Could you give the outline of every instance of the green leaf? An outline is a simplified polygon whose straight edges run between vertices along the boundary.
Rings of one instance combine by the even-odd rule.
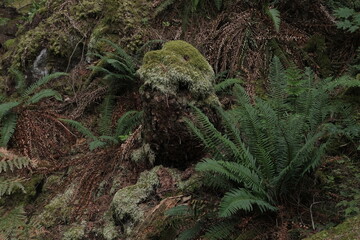
[[[93,139],[95,141],[99,139],[87,128],[81,124],[81,123],[74,120],[67,119],[63,119],[59,118],[60,121],[70,124],[73,127],[79,132],[85,136],[85,137]]]

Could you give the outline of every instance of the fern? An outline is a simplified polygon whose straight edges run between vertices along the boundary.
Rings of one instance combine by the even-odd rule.
[[[5,102],[7,103],[0,104],[0,123],[2,120],[11,110],[12,109],[21,104],[19,103],[21,102]]]
[[[133,130],[135,126],[139,125],[142,119],[143,112],[141,111],[129,111],[125,113],[118,119],[115,132],[115,136],[118,136],[128,134]]]
[[[4,180],[0,179],[0,198],[5,195],[9,195],[16,191],[16,189],[20,189],[23,193],[26,193],[24,186],[20,183],[24,180],[22,179],[16,179]]]
[[[274,29],[275,27],[276,32],[279,32],[280,28],[280,23],[281,21],[280,16],[280,12],[275,8],[268,8],[267,11],[268,16],[270,17],[274,24]]]
[[[106,135],[111,135],[111,121],[112,113],[114,106],[114,96],[110,94],[108,95],[107,95],[103,101],[101,108],[101,116],[99,120],[99,129],[101,134]]]
[[[28,100],[27,100],[26,104],[34,104],[40,101],[45,98],[52,97],[59,101],[62,101],[62,98],[59,92],[56,91],[51,89],[44,89],[34,95]]]
[[[214,0],[214,4],[218,11],[219,10],[220,10],[222,6],[223,2],[222,0]]]
[[[235,222],[233,221],[223,221],[223,222],[216,224],[213,226],[209,228],[204,236],[207,239],[212,240],[229,239],[230,234],[235,230]]]
[[[32,94],[39,88],[45,84],[49,82],[54,79],[58,78],[62,76],[67,76],[68,74],[61,72],[57,72],[52,74],[51,74],[44,77],[40,79],[33,84],[24,91],[23,96],[24,97],[26,97]]]
[[[202,228],[203,227],[202,222],[197,222],[195,225],[190,228],[187,229],[180,234],[179,235],[177,238],[177,240],[190,240],[194,239],[199,235]]]
[[[19,239],[19,238],[23,233],[23,228],[27,227],[25,222],[26,220],[25,212],[23,206],[20,206],[15,208],[10,211],[6,212],[1,208],[0,209],[0,238],[3,239]]]
[[[227,79],[215,85],[214,88],[216,92],[220,92],[223,91],[232,86],[235,84],[241,84],[244,82],[241,79],[237,78],[233,78],[231,79]]]
[[[16,82],[16,88],[19,92],[23,92],[26,86],[25,78],[24,74],[20,71],[16,69],[12,68],[10,68],[9,71],[10,73],[14,78]]]
[[[84,126],[79,122],[74,120],[66,119],[62,119],[60,118],[59,120],[66,123],[70,124],[73,127],[79,132],[85,136],[85,137],[93,139],[95,141],[99,139],[89,130],[89,129]]]
[[[13,172],[15,168],[20,169],[27,167],[30,163],[30,159],[29,159],[25,157],[21,157],[11,153],[5,149],[4,148],[0,148],[0,173],[3,172],[5,172],[9,170]]]
[[[15,113],[11,113],[7,115],[6,116],[3,120],[2,118],[2,126],[0,130],[1,134],[0,139],[0,147],[6,147],[15,130],[17,122],[17,116]]]

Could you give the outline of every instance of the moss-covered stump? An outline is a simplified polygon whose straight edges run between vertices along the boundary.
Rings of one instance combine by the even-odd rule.
[[[327,230],[322,231],[305,239],[306,240],[356,240],[360,239],[360,215],[353,217],[346,220],[345,222]]]
[[[184,117],[191,118],[191,113],[190,104],[200,107],[211,116],[212,114],[211,106],[218,105],[218,100],[214,92],[213,84],[214,72],[212,68],[198,50],[188,43],[181,41],[170,41],[165,44],[161,50],[148,52],[144,57],[143,64],[138,71],[139,76],[145,82],[141,89],[144,114],[144,127],[143,134],[145,143],[150,145],[151,149],[155,152],[157,162],[166,166],[185,167],[188,162],[195,160],[201,155],[202,151],[201,145],[192,135],[188,130],[184,121]]]

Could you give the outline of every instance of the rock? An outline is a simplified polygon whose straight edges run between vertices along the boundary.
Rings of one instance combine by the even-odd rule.
[[[118,191],[115,195],[112,201],[111,206],[112,215],[116,224],[118,225],[122,225],[123,231],[125,235],[129,235],[131,233],[133,226],[141,222],[144,215],[144,210],[140,206],[143,202],[149,199],[155,192],[160,183],[156,172],[161,167],[155,167],[150,171],[146,171],[141,174],[136,184],[131,186],[126,187]]]
[[[201,108],[205,112],[209,115],[212,120],[217,119],[211,107],[220,105],[213,87],[214,72],[210,65],[197,49],[188,43],[181,41],[170,41],[165,44],[161,50],[151,51],[144,56],[143,64],[138,71],[138,75],[145,82],[141,88],[144,115],[143,128],[144,143],[150,145],[156,156],[156,163],[168,166],[173,166],[186,169],[187,163],[198,159],[202,154],[202,146],[198,140],[190,133],[185,123],[184,118],[191,118],[192,114],[189,105],[191,104]]]
[[[80,240],[84,238],[85,232],[85,227],[86,225],[84,221],[81,225],[72,225],[63,235],[63,236],[62,240]]]
[[[72,185],[62,194],[58,195],[50,201],[51,202],[44,207],[44,211],[37,217],[37,219],[40,223],[42,225],[46,227],[51,227],[57,224],[62,223],[67,223],[69,220],[71,215],[72,209],[69,205],[71,203],[74,193],[75,189],[74,185]]]

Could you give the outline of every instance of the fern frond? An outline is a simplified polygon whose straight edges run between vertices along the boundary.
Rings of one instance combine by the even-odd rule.
[[[225,194],[225,195],[221,201],[220,205],[219,214],[220,217],[229,217],[233,215],[240,210],[248,211],[252,211],[255,204],[262,212],[269,211],[275,211],[278,209],[273,206],[262,198],[254,195],[250,193],[244,189],[235,189]]]
[[[59,92],[56,91],[51,89],[44,89],[32,96],[26,103],[27,104],[34,104],[40,101],[44,98],[53,97],[57,100],[60,101],[62,101],[62,98]]]
[[[20,102],[8,102],[0,104],[0,123],[1,121],[5,115],[9,113],[10,110],[14,108],[20,104]]]
[[[202,230],[202,223],[199,221],[197,221],[195,225],[188,229],[182,232],[177,238],[177,240],[190,240],[194,239],[199,235],[201,230]]]
[[[104,99],[101,105],[101,109],[99,123],[99,129],[101,134],[109,136],[113,134],[111,134],[112,116],[114,105],[114,97],[112,94],[108,94]]]
[[[85,137],[90,138],[94,140],[98,140],[98,139],[89,129],[84,126],[79,122],[74,120],[66,119],[62,119],[60,118],[59,120],[66,123],[70,124],[73,127],[79,132],[85,136]]]
[[[129,111],[125,113],[118,119],[116,127],[115,136],[125,135],[130,133],[134,128],[140,124],[142,119],[143,113],[142,111],[136,111],[132,110],[134,111]]]
[[[215,85],[214,88],[216,92],[220,92],[223,91],[232,86],[235,84],[243,84],[243,81],[241,79],[237,78],[230,78],[232,79],[227,79]]]
[[[27,88],[23,94],[23,97],[26,97],[32,94],[39,88],[45,84],[49,82],[54,79],[64,76],[66,76],[69,74],[61,72],[55,72],[57,73],[50,74],[40,79],[29,87]]]
[[[15,131],[15,130],[17,123],[17,114],[13,113],[9,113],[11,114],[7,114],[2,120],[2,124],[0,132],[1,132],[0,141],[0,147],[7,147],[7,145]]]
[[[274,56],[270,64],[269,68],[270,90],[270,94],[272,98],[280,100],[284,98],[285,98],[286,94],[285,92],[286,84],[285,70],[280,60],[277,56]]]
[[[97,139],[89,143],[89,147],[90,151],[92,151],[98,148],[99,148],[103,147],[107,145],[107,142],[99,140],[100,139]]]
[[[104,136],[100,136],[99,139],[100,140],[108,142],[114,144],[118,144],[119,142],[117,138],[112,136],[108,136],[102,135]]]
[[[115,49],[117,56],[118,56],[123,59],[124,59],[127,65],[131,70],[131,72],[135,72],[136,67],[134,61],[135,63],[135,59],[130,56],[130,55],[126,53],[124,49],[123,49],[119,46],[111,41],[107,39],[103,39],[103,38],[98,41],[102,41],[108,44]]]
[[[192,210],[189,205],[179,205],[167,210],[165,213],[165,216],[177,217],[182,216],[186,216],[190,214],[191,214]]]
[[[18,91],[18,92],[22,93],[26,86],[25,78],[24,74],[20,71],[16,69],[12,68],[9,69],[10,74],[14,77],[16,83],[16,87],[15,87]]]
[[[222,6],[223,2],[222,0],[214,0],[215,8],[216,6],[217,10],[220,10]]]
[[[207,239],[212,240],[229,239],[230,234],[235,230],[235,226],[236,222],[234,221],[225,221],[220,223],[219,223],[209,228],[204,236],[206,240]]]
[[[278,31],[279,33],[280,27],[281,18],[280,20],[280,14],[279,10],[278,10],[275,8],[269,8],[267,11],[269,17],[270,17],[274,24],[274,27],[277,33]]]
[[[18,189],[19,189],[24,193],[26,193],[24,186],[20,183],[24,180],[23,179],[19,179],[1,180],[0,178],[0,198],[5,195],[9,195],[16,191]]]
[[[25,220],[26,222],[26,213],[24,210],[23,206],[18,206],[8,212],[4,212],[1,207],[0,210],[0,238],[3,239],[19,239],[18,237],[22,234],[22,230],[26,225]]]
[[[5,172],[8,170],[14,171],[14,167],[18,168],[16,169],[21,169],[30,165],[30,159],[26,157],[20,156],[17,155],[12,153],[4,148],[0,148],[0,174],[1,172]]]

